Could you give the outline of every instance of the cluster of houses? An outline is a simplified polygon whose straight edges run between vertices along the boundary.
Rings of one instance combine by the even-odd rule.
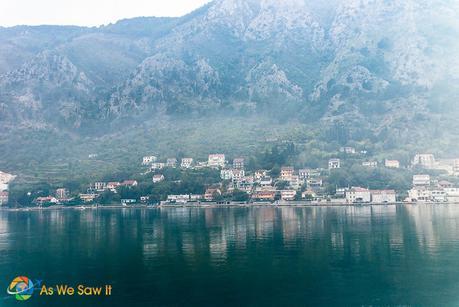
[[[153,185],[166,180],[162,170],[166,168],[196,169],[205,168],[213,168],[219,170],[221,181],[217,184],[208,187],[203,194],[191,194],[167,195],[167,203],[182,203],[206,201],[210,202],[225,199],[237,192],[244,192],[247,200],[267,202],[280,201],[307,200],[320,202],[325,201],[340,203],[393,203],[400,199],[408,202],[459,202],[459,188],[449,181],[432,179],[430,175],[422,174],[422,170],[439,170],[451,176],[459,176],[459,159],[450,159],[436,160],[433,154],[416,154],[408,168],[421,173],[413,176],[412,188],[406,193],[398,195],[395,190],[373,190],[362,187],[336,188],[336,193],[332,195],[327,195],[324,185],[330,173],[342,167],[342,161],[338,158],[329,159],[327,168],[304,168],[296,169],[291,166],[283,166],[278,174],[268,170],[247,171],[244,158],[235,158],[231,161],[227,161],[225,154],[209,154],[206,161],[197,161],[190,157],[180,159],[170,158],[161,161],[155,156],[145,156],[142,160],[142,166],[146,168],[145,174],[150,174]],[[120,187],[136,187],[139,183],[135,180],[127,180],[119,182],[93,182],[86,192],[78,195],[83,202],[94,202],[100,194],[106,191],[117,193]],[[61,204],[73,201],[67,188],[58,188],[52,196],[38,197],[34,200],[35,205],[52,204]],[[8,204],[8,183],[14,179],[13,175],[0,172],[0,205]],[[387,159],[383,161],[368,160],[361,162],[363,167],[376,168],[382,165],[386,168],[401,168],[401,163],[397,160]],[[341,147],[340,152],[346,155],[366,155],[366,151],[357,151],[352,147]],[[149,203],[149,196],[143,196],[138,199],[121,199],[122,204]]]

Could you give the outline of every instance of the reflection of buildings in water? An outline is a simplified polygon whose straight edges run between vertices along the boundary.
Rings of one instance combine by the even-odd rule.
[[[257,239],[261,239],[272,238],[274,231],[274,225],[276,217],[276,208],[257,208],[249,211],[249,220],[254,221],[250,223],[251,227],[251,231]]]
[[[210,256],[212,261],[217,263],[225,261],[227,257],[227,241],[225,236],[223,232],[211,230],[209,234],[209,250]]]
[[[408,205],[403,207],[414,225],[415,230],[415,234],[420,248],[424,248],[426,252],[434,252],[437,248],[437,240],[432,222],[433,222],[433,216],[432,216],[434,208],[430,205],[427,206],[423,205]]]
[[[0,250],[4,250],[3,251],[8,249],[10,240],[9,239],[9,234],[8,213],[4,213],[0,212]]]
[[[414,225],[419,246],[425,248],[425,250],[431,253],[438,251],[442,243],[453,242],[457,241],[459,226],[459,206],[450,204],[419,204],[417,205],[409,205],[402,207],[404,209],[411,219]]]
[[[298,236],[301,226],[299,218],[297,212],[298,208],[289,207],[287,208],[280,208],[279,214],[280,220],[281,218],[282,235],[284,243],[296,240]]]

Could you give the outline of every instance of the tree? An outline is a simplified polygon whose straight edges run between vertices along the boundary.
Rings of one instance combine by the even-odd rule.
[[[232,199],[233,201],[242,202],[248,201],[249,197],[249,195],[244,191],[242,191],[237,189],[233,191],[232,195]]]

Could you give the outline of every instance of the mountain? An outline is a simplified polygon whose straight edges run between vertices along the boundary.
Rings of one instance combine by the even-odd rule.
[[[459,111],[459,39],[459,4],[452,0],[405,0],[331,0],[326,2],[305,0],[216,0],[185,16],[178,18],[139,18],[123,20],[115,24],[93,28],[52,26],[0,28],[0,126],[5,140],[15,131],[25,134],[39,129],[78,136],[98,138],[140,123],[151,126],[170,121],[219,117],[266,118],[279,123],[297,123],[324,136],[324,141],[381,143],[384,148],[400,148],[408,143],[423,147],[433,146],[431,140],[449,140],[442,143],[446,152],[450,149]],[[425,139],[424,144],[415,143],[419,139]]]

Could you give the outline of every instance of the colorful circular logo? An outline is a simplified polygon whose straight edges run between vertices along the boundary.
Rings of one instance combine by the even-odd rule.
[[[11,295],[15,295],[16,300],[23,301],[27,300],[32,296],[34,289],[34,285],[31,279],[28,278],[23,276],[19,276],[14,279],[9,286],[7,290],[7,293]]]

